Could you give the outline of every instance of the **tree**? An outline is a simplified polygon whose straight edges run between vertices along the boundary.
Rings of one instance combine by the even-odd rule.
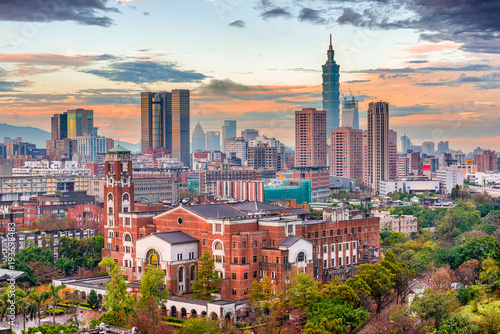
[[[446,318],[449,315],[451,303],[450,296],[439,292],[432,289],[427,289],[421,297],[416,297],[413,301],[411,306],[411,310],[417,314],[421,319],[430,320],[434,320],[435,327],[439,327],[440,322]]]
[[[115,313],[123,312],[127,316],[133,309],[133,299],[128,293],[125,278],[119,266],[113,259],[107,257],[99,263],[99,267],[108,268],[112,280],[106,285],[106,292],[104,306],[108,311]]]
[[[484,334],[496,334],[500,332],[500,311],[497,309],[490,309],[484,311],[483,315],[480,319],[478,323],[478,329],[479,333]]]
[[[73,271],[75,267],[75,261],[71,259],[65,258],[60,258],[56,261],[55,266],[58,268],[64,271],[67,276],[71,274]]]
[[[407,267],[405,263],[398,263],[392,251],[388,250],[384,255],[384,259],[381,263],[384,267],[391,271],[392,274],[394,274],[394,287],[396,291],[396,303],[398,303],[400,296],[402,304],[406,296],[412,291],[411,279],[415,276],[415,272]]]
[[[18,288],[15,291],[15,299],[16,311],[22,314],[23,316],[23,328],[24,332],[26,330],[25,326],[26,322],[26,315],[28,310],[29,302],[29,297],[30,291],[26,292]]]
[[[269,277],[263,276],[259,281],[255,280],[252,282],[250,290],[250,301],[252,302],[252,306],[258,311],[262,311],[269,310],[271,305],[271,301],[274,297],[274,288],[272,283]]]
[[[481,265],[482,271],[480,274],[480,278],[484,281],[489,283],[491,282],[491,278],[495,276],[500,270],[500,269],[497,263],[493,258],[489,257],[483,261]]]
[[[451,191],[450,198],[454,200],[457,200],[459,197],[459,186],[457,185],[455,185],[452,189]]]
[[[379,264],[363,264],[359,266],[357,275],[370,287],[371,295],[374,299],[377,306],[377,313],[380,313],[381,308],[385,298],[389,296],[391,292],[393,285],[394,275],[387,269],[383,266]]]
[[[63,284],[58,286],[56,286],[52,283],[49,284],[49,289],[48,293],[49,297],[51,300],[53,308],[52,319],[53,317],[53,325],[55,325],[55,309],[57,304],[61,299],[60,293],[61,289],[67,287]]]
[[[330,299],[339,298],[343,301],[348,303],[354,307],[359,305],[360,299],[356,294],[353,288],[346,284],[338,285],[336,282],[332,281],[324,285],[320,292],[321,296]]]
[[[153,298],[149,298],[138,310],[133,318],[133,325],[139,329],[142,334],[151,334],[168,333],[168,327],[162,320],[161,310],[158,308],[158,304],[155,302]]]
[[[306,308],[306,312],[308,321],[318,326],[323,318],[332,319],[342,319],[342,323],[344,327],[349,326],[354,329],[358,324],[367,319],[369,315],[367,311],[361,307],[354,310],[353,306],[337,297],[332,299],[320,297],[311,303],[310,307]]]
[[[337,334],[343,334],[344,332],[341,319],[334,319],[329,322],[327,318],[323,318],[318,325],[308,322],[302,332],[304,334],[330,334],[328,333]]]
[[[220,334],[222,333],[217,322],[211,320],[206,317],[202,318],[194,318],[186,320],[183,325],[183,329],[182,334]]]
[[[50,297],[49,293],[48,291],[38,292],[34,289],[30,289],[29,292],[29,298],[28,313],[30,317],[30,319],[35,319],[33,318],[38,317],[38,324],[40,327],[41,313],[43,307],[43,305]]]
[[[318,287],[316,283],[311,276],[306,273],[298,273],[293,279],[291,284],[291,288],[289,292],[289,297],[290,307],[300,309],[304,309],[310,305],[318,296]]]
[[[219,292],[218,285],[223,278],[219,276],[219,272],[215,268],[215,260],[212,256],[212,253],[208,251],[204,251],[202,257],[198,261],[196,272],[196,279],[191,288],[196,298],[209,301],[212,300],[212,294]]]
[[[94,310],[96,310],[99,306],[99,299],[97,293],[94,289],[91,289],[91,290],[88,296],[87,297],[87,302],[90,307]]]
[[[145,272],[141,280],[140,290],[141,296],[138,301],[140,305],[152,300],[158,305],[162,305],[166,303],[169,293],[167,289],[163,289],[164,283],[165,275],[164,271],[160,268],[150,265],[145,268]]]
[[[477,260],[470,260],[461,265],[455,272],[457,278],[459,282],[463,284],[465,286],[467,286],[479,279],[479,274],[480,262]]]
[[[463,314],[459,313],[453,313],[449,318],[444,321],[440,329],[444,329],[449,334],[476,334],[478,331],[477,325],[473,323],[469,317]]]
[[[37,284],[46,284],[50,282],[55,278],[59,278],[64,276],[64,271],[50,264],[45,263],[39,260],[34,261],[27,265],[33,270],[33,274],[36,279]]]

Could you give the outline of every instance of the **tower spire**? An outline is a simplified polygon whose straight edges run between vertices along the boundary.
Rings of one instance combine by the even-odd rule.
[[[330,41],[329,48],[327,52],[327,57],[328,55],[327,61],[329,62],[333,62],[334,60],[334,52],[332,44],[332,34],[330,34]]]
[[[332,34],[330,34],[330,49],[332,49]]]

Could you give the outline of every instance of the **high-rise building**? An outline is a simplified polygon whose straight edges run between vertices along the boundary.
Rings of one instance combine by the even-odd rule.
[[[77,108],[79,109],[69,110],[64,114],[67,114],[67,138],[73,139],[78,136],[92,135],[94,126],[93,119],[93,110],[88,110]]]
[[[441,141],[438,143],[437,150],[437,154],[440,155],[449,151],[449,142],[447,141]]]
[[[203,131],[202,126],[198,123],[193,130],[192,139],[192,152],[200,151],[204,151],[205,149],[205,132]]]
[[[67,123],[67,115],[68,114],[65,113],[61,114],[54,114],[54,115],[51,119],[51,140],[55,140],[66,139],[67,137],[68,132]]]
[[[389,179],[394,181],[397,177],[397,132],[391,129],[390,129],[388,134],[389,134],[388,152],[389,156]]]
[[[236,137],[237,127],[236,123],[237,124],[235,120],[225,120],[223,125],[222,128],[222,138],[223,152],[226,153],[225,148],[225,143],[228,141],[233,141]]]
[[[435,153],[435,146],[434,142],[430,141],[426,141],[422,143],[422,153],[427,155],[428,156],[434,155]]]
[[[330,135],[331,130],[338,128],[340,119],[339,100],[340,95],[339,86],[339,70],[340,66],[334,61],[334,51],[332,47],[332,39],[330,34],[330,44],[327,53],[327,61],[322,67],[322,88],[323,108],[327,113],[327,135]]]
[[[314,108],[303,108],[303,109],[295,112],[295,167],[327,167],[327,136],[326,132],[327,124],[327,112],[324,110],[318,110]]]
[[[477,165],[477,170],[478,172],[489,171],[497,171],[498,169],[498,165],[497,156],[495,152],[495,151],[488,150],[484,150],[481,154],[474,155],[474,164]]]
[[[353,95],[350,99],[344,97],[342,108],[342,127],[350,127],[353,129],[359,129],[359,119],[358,102]]]
[[[368,155],[367,163],[368,183],[373,191],[378,192],[380,181],[387,181],[389,177],[389,104],[386,102],[370,102],[368,110],[368,127],[367,150]]]
[[[420,156],[419,151],[414,153],[407,153],[398,155],[397,160],[398,181],[399,179],[400,181],[403,177],[410,176],[422,175],[422,168]]]
[[[103,153],[107,152],[106,138],[102,136],[87,135],[85,136],[78,136],[73,139],[76,140],[77,148],[78,155],[81,157],[82,161],[90,162],[94,162],[95,157],[99,153]]]
[[[277,171],[281,171],[281,164],[282,160],[278,153],[278,148],[271,146],[266,143],[260,143],[255,146],[247,148],[247,165],[256,169],[265,168],[269,169],[273,169]]]
[[[185,167],[190,167],[190,147],[189,143],[190,137],[190,90],[173,90],[172,93],[172,157],[183,163]]]
[[[241,137],[247,141],[254,140],[256,140],[259,135],[259,130],[253,129],[246,129],[241,131]]]
[[[409,137],[405,135],[404,135],[402,136],[401,137],[401,153],[404,154],[408,153],[408,149],[409,151],[411,148],[411,141]]]
[[[238,137],[233,140],[226,139],[225,146],[226,144],[226,158],[230,158],[234,157],[240,159],[241,159],[241,163],[242,163],[246,162],[247,158],[247,152],[248,142],[243,139],[244,138]]]
[[[220,151],[220,139],[221,141],[220,131],[206,131],[206,141],[205,139],[206,147],[206,151]]]
[[[363,153],[362,146],[363,131],[359,129],[353,129],[349,127],[342,127],[331,131],[331,143],[330,166],[330,175],[352,178],[362,178],[362,157]]]
[[[141,92],[141,151],[144,152],[150,148],[164,148],[170,151],[172,150],[172,93],[168,92]]]

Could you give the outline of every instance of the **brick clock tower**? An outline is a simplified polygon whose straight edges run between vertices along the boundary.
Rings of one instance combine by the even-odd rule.
[[[118,145],[106,153],[105,170],[104,201],[105,205],[106,224],[104,227],[105,249],[103,251],[103,257],[107,256],[112,258],[121,266],[125,265],[122,263],[123,255],[123,230],[125,223],[119,220],[120,213],[128,213],[134,211],[134,188],[132,182],[132,160],[130,151]]]

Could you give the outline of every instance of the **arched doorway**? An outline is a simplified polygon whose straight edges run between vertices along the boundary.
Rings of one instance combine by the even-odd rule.
[[[185,292],[185,268],[182,266],[178,268],[178,274],[177,278],[178,284],[178,292],[181,293]]]
[[[185,308],[181,308],[181,319],[186,319],[187,315],[187,312]]]
[[[230,312],[228,312],[225,316],[225,322],[227,323],[231,323],[232,316]]]
[[[190,318],[196,318],[197,316],[197,311],[193,309],[192,309],[190,313]]]
[[[206,317],[207,316],[207,312],[203,311],[201,313],[201,317]]]
[[[161,307],[162,311],[161,312],[163,316],[168,316],[167,311],[167,309],[165,305],[162,305]]]
[[[218,320],[218,315],[214,312],[212,312],[210,316],[211,320],[216,321]]]
[[[177,310],[175,306],[172,306],[170,310],[170,316],[173,318],[177,318]]]

